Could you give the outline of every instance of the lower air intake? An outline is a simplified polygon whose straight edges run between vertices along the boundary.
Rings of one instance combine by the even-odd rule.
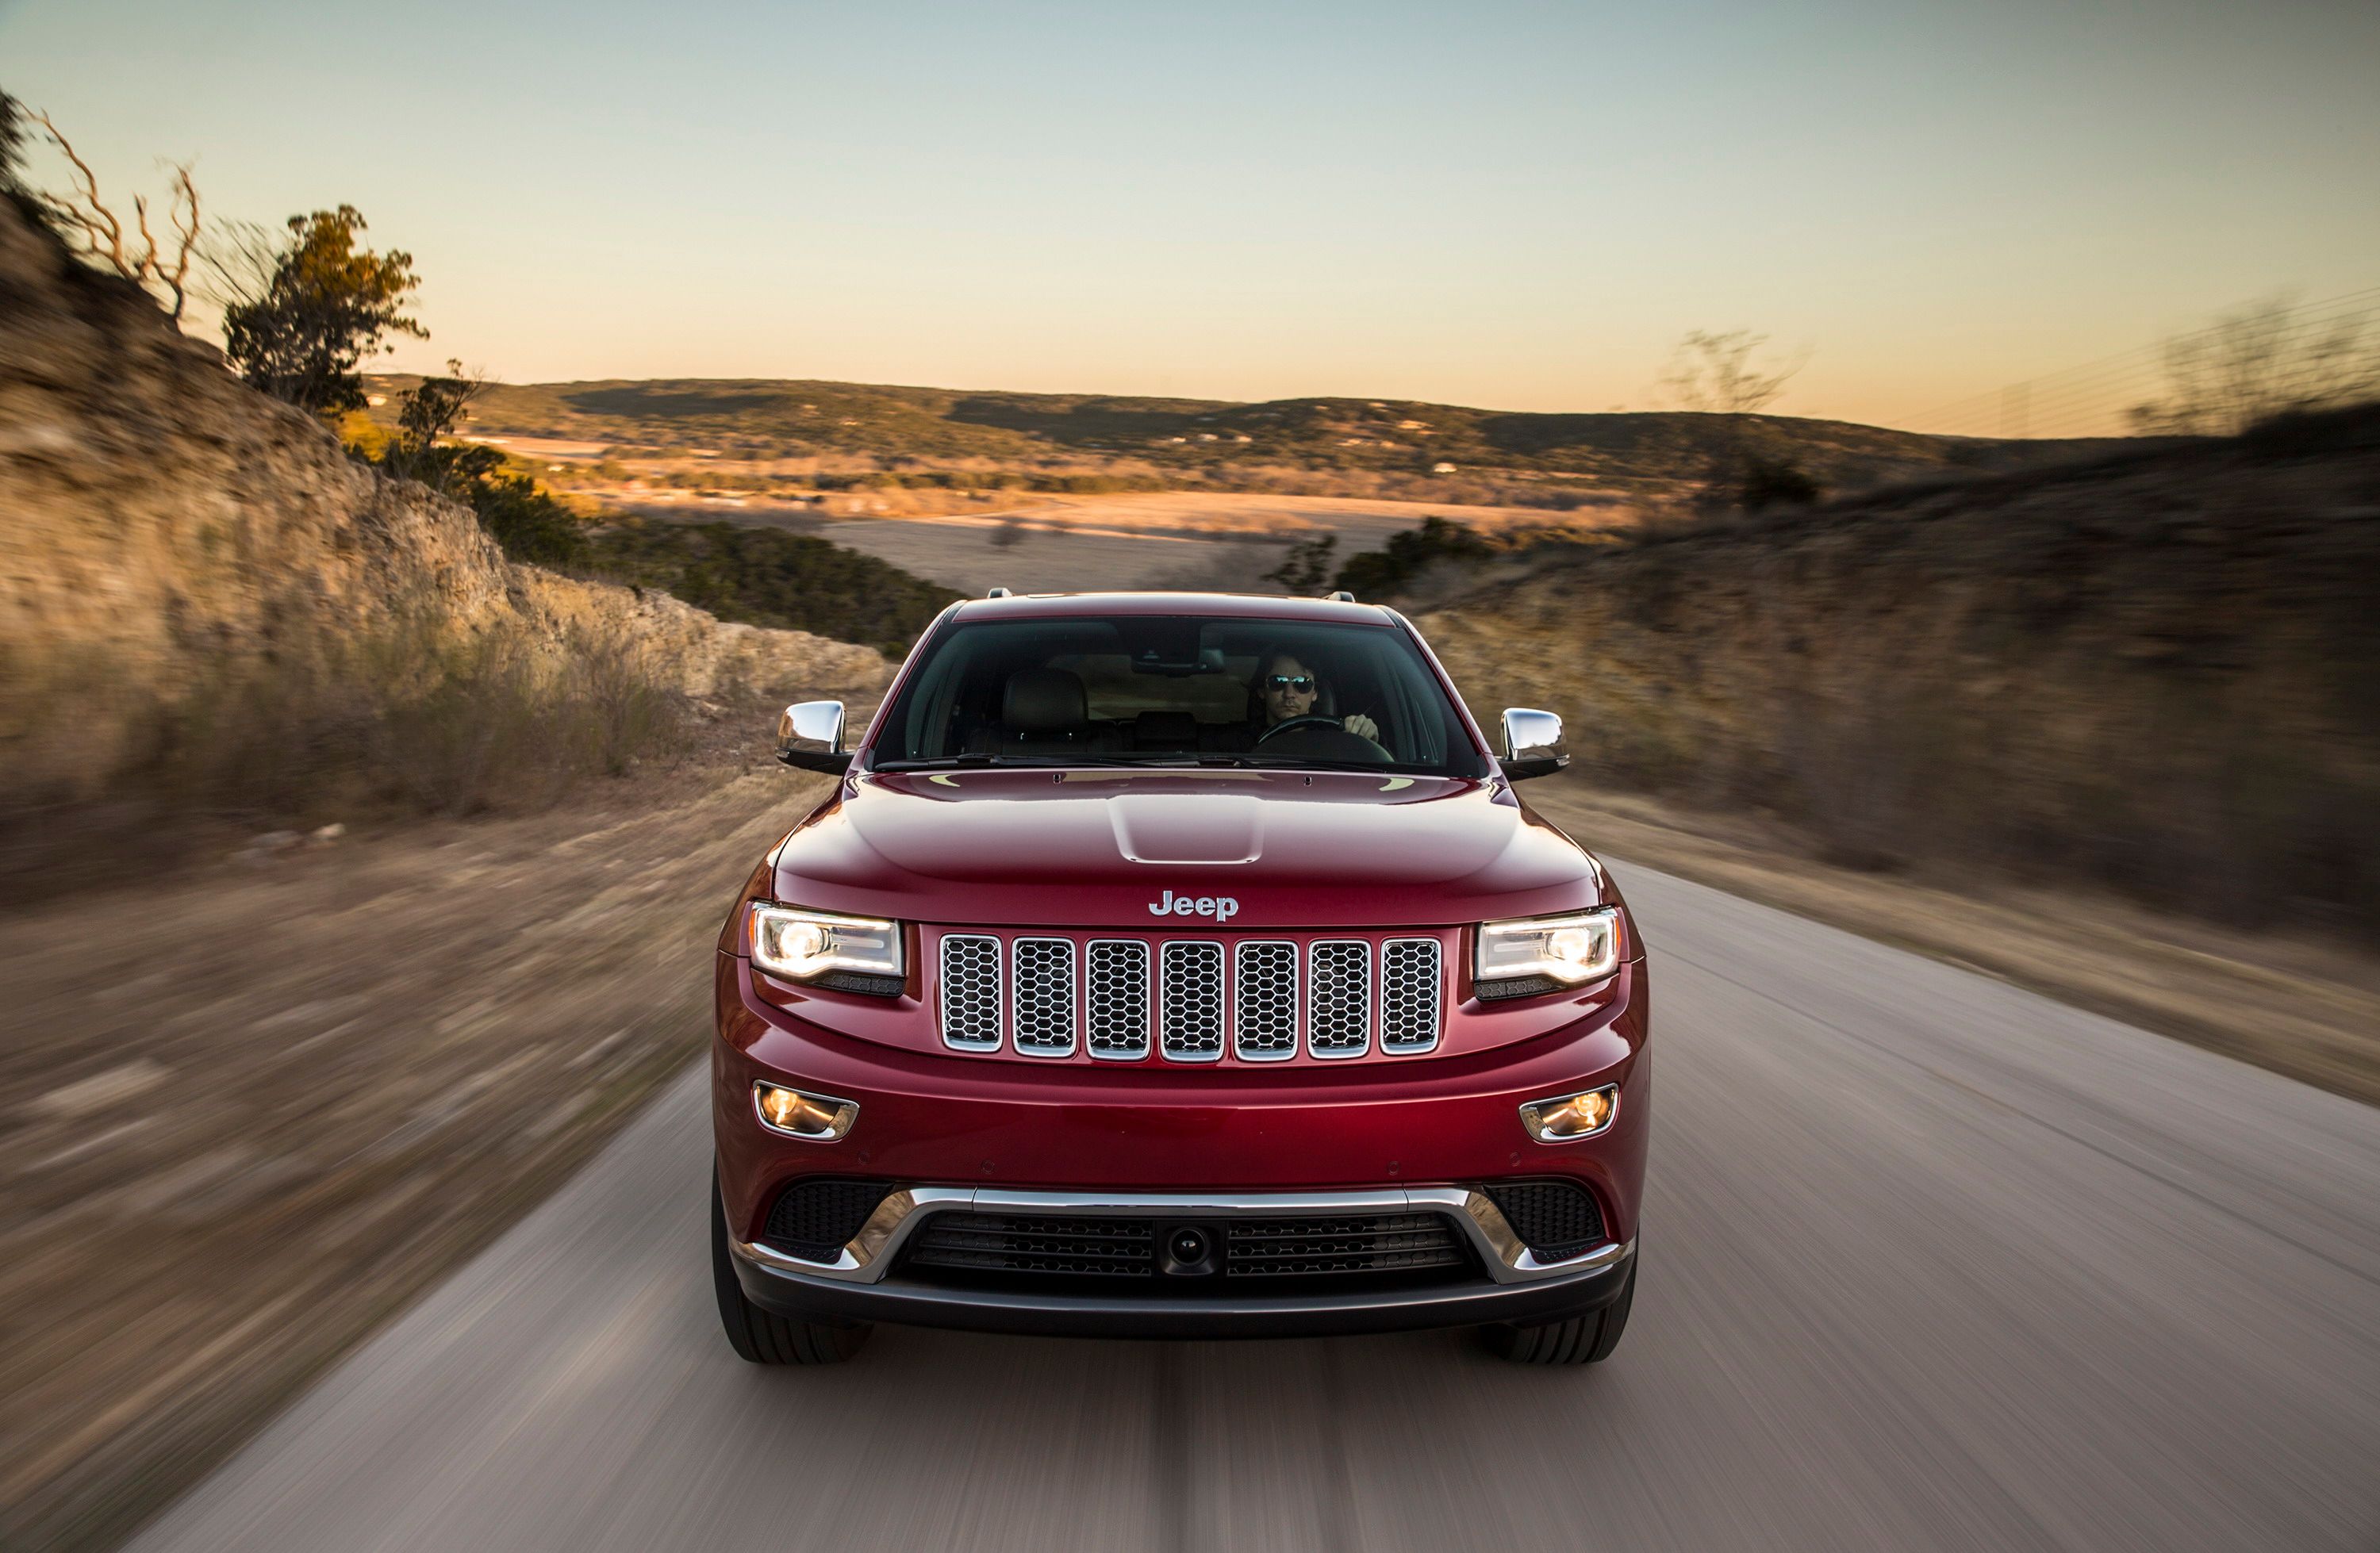
[[[1152,1275],[1156,1268],[1154,1223],[1141,1219],[943,1213],[931,1218],[913,1239],[906,1259],[913,1266],[1002,1272],[1086,1276]]]
[[[1599,1209],[1592,1194],[1572,1182],[1529,1182],[1502,1183],[1481,1188],[1525,1245],[1542,1260],[1555,1260],[1576,1255],[1605,1242],[1607,1235]]]
[[[1461,1266],[1463,1259],[1453,1228],[1440,1215],[1425,1213],[1322,1219],[1253,1220],[1231,1225],[1226,1239],[1225,1272],[1230,1277],[1281,1277],[1390,1271]]]
[[[798,1182],[783,1190],[772,1206],[761,1237],[764,1244],[807,1260],[832,1262],[842,1247],[854,1238],[893,1187],[893,1183],[822,1176]]]

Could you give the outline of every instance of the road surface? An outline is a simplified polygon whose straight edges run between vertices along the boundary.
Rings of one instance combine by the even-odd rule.
[[[1659,1100],[1633,1324],[1613,1362],[1583,1371],[1505,1367],[1450,1334],[1232,1345],[1062,1341],[882,1329],[854,1364],[826,1371],[760,1371],[734,1360],[715,1327],[703,1237],[708,1139],[698,1073],[689,1073],[570,1186],[337,1371],[140,1539],[141,1549],[1561,1548],[2380,1548],[2380,1112],[1986,979],[1677,880],[1620,867],[1654,949]]]

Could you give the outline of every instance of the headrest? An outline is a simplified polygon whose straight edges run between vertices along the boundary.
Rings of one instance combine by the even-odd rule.
[[[1087,696],[1082,679],[1071,672],[1047,668],[1024,670],[1011,675],[1005,684],[1002,721],[1010,733],[1050,733],[1080,730],[1087,722]]]
[[[1152,710],[1139,712],[1135,720],[1134,741],[1136,746],[1146,749],[1196,749],[1199,743],[1199,732],[1195,715],[1184,711]]]

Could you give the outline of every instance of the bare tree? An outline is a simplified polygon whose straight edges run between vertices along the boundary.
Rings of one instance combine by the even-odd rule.
[[[1718,333],[1692,331],[1682,339],[1660,387],[1667,397],[1689,409],[1716,418],[1710,422],[1676,431],[1681,464],[1688,468],[1701,462],[1700,490],[1691,504],[1703,514],[1735,508],[1751,510],[1779,504],[1805,504],[1818,495],[1816,485],[1788,453],[1761,455],[1748,420],[1773,402],[1806,361],[1806,355],[1773,368],[1755,361],[1769,337],[1744,329]]]
[[[1686,334],[1673,356],[1670,371],[1661,382],[1663,389],[1690,410],[1717,414],[1755,414],[1776,399],[1807,359],[1805,356],[1772,370],[1763,370],[1753,362],[1754,355],[1767,344],[1768,336],[1742,329],[1716,334],[1695,331]]]
[[[2277,297],[2228,313],[2211,328],[2173,338],[2164,347],[2167,397],[2133,408],[2130,417],[2141,432],[2189,435],[2234,435],[2274,415],[2330,407],[2380,395],[2380,346],[2364,341],[2362,315],[2332,320],[2301,319],[2286,297]]]
[[[79,246],[79,257],[108,268],[145,289],[163,289],[170,316],[179,322],[188,299],[189,277],[200,234],[200,208],[190,163],[172,164],[171,196],[165,217],[175,242],[171,259],[152,228],[147,197],[134,195],[131,230],[103,199],[95,173],[44,112],[30,115],[74,170],[77,187],[65,197],[40,191],[34,197],[61,234]]]

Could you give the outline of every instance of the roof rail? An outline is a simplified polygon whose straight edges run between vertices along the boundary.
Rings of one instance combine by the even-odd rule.
[[[991,587],[984,597],[988,599],[1002,599],[1012,597],[1012,591],[1008,587]]]
[[[1333,591],[1326,596],[1328,601],[1342,601],[1351,602],[1355,601],[1354,594],[1350,590],[1342,589]]]

